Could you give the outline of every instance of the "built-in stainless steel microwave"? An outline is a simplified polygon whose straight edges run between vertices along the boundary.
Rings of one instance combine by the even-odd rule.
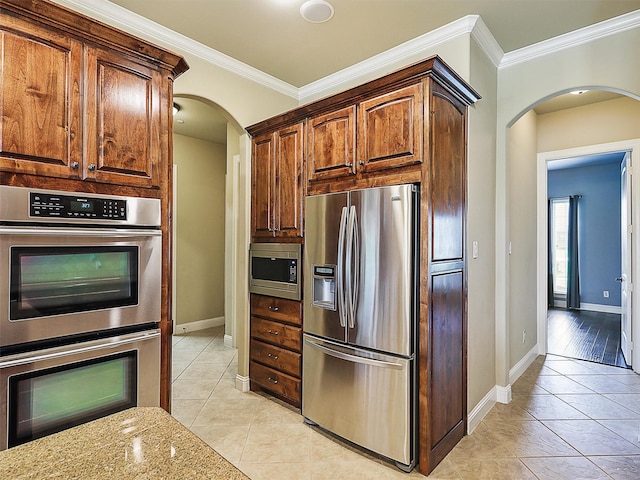
[[[301,300],[301,252],[302,246],[298,244],[268,243],[253,243],[250,248],[250,281],[249,290],[253,293],[296,300]]]

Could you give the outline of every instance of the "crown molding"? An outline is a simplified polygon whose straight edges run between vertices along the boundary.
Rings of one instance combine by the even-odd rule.
[[[483,20],[480,16],[478,16],[471,31],[472,36],[488,58],[491,60],[495,67],[499,66],[504,56],[504,52]]]
[[[352,82],[358,78],[364,77],[371,73],[385,69],[420,56],[421,52],[426,52],[443,43],[462,35],[471,33],[480,17],[476,15],[469,15],[429,32],[360,62],[309,84],[300,88],[299,98],[303,103],[306,99],[317,98],[332,92],[347,82]]]
[[[555,37],[505,54],[500,63],[499,68],[508,67],[563,50],[584,44],[615,34],[636,28],[640,25],[640,9],[626,14]]]
[[[297,99],[299,98],[299,89],[289,84],[192,39],[167,28],[146,18],[108,1],[100,0],[52,0],[53,2],[130,33],[150,40],[165,46],[194,56],[246,78],[285,95]]]

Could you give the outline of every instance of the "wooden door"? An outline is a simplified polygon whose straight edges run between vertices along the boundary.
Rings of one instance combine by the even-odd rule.
[[[356,107],[355,105],[326,114],[314,117],[308,120],[308,138],[309,144],[308,148],[307,169],[308,181],[313,181],[353,175],[356,173],[355,145],[356,119]]]
[[[275,161],[275,136],[272,132],[254,138],[252,142],[252,178],[251,201],[251,228],[253,237],[273,237],[275,233],[274,220],[274,207]]]
[[[274,208],[276,237],[302,237],[302,224],[304,192],[304,180],[303,176],[304,168],[304,123],[302,122],[293,126],[279,130],[276,134],[275,175],[275,191]]]
[[[148,187],[158,185],[159,174],[158,170],[160,110],[160,90],[161,78],[158,72],[145,66],[124,60],[121,56],[100,49],[88,48],[86,56],[87,71],[86,75],[87,149],[84,171],[85,178],[107,183]]]
[[[67,178],[79,178],[82,153],[81,89],[82,61],[82,44],[74,40],[65,38],[33,25],[22,25],[15,19],[8,17],[2,19],[3,23],[16,27],[15,23],[26,31],[24,35],[8,30],[1,30],[2,55],[0,69],[2,92],[0,97],[2,117],[0,125],[0,169],[20,173]]]
[[[423,158],[423,105],[422,84],[419,83],[360,103],[358,110],[358,136],[357,147],[358,169],[364,172],[368,172],[420,163]]]

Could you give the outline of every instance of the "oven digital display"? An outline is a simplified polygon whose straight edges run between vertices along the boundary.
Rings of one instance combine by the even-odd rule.
[[[95,211],[95,206],[93,202],[84,200],[82,201],[75,200],[70,202],[70,211],[73,212],[91,212],[91,213]]]

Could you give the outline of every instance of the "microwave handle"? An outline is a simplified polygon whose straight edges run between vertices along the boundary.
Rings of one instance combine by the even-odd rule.
[[[60,228],[31,228],[4,226],[0,228],[0,234],[27,235],[45,235],[49,236],[53,235],[70,236],[95,236],[102,237],[106,236],[113,237],[130,237],[161,236],[162,232],[157,229],[117,229],[111,228],[107,229],[101,228],[92,229]]]

